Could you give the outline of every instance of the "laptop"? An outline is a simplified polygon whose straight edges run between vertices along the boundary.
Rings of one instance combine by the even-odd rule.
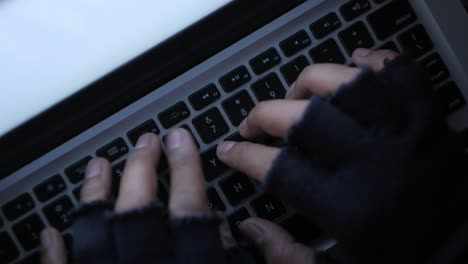
[[[72,241],[68,212],[77,206],[86,164],[92,157],[101,156],[113,163],[114,196],[125,161],[141,133],[150,132],[164,137],[171,128],[182,127],[190,130],[198,144],[203,162],[210,208],[225,213],[235,236],[239,235],[236,224],[251,216],[258,216],[280,223],[300,238],[316,236],[316,231],[303,229],[304,220],[274,196],[258,191],[257,185],[244,175],[230,170],[216,158],[216,145],[225,140],[242,140],[236,130],[240,122],[258,102],[281,98],[303,69],[311,64],[324,62],[352,65],[350,56],[356,47],[387,48],[411,54],[427,72],[442,103],[449,123],[457,131],[465,135],[468,127],[468,36],[465,28],[468,24],[468,9],[466,0],[271,0],[267,1],[251,0],[230,1],[226,0],[113,2],[109,7],[106,2],[86,1],[73,2],[16,0],[0,2],[0,263],[34,263],[38,261],[39,233],[46,226],[53,226],[62,232],[67,242]],[[161,173],[159,199],[167,201],[167,162],[162,162],[157,170]]]

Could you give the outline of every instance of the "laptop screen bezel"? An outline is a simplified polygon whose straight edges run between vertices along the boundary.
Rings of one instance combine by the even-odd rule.
[[[124,65],[25,123],[16,128],[0,138],[0,180],[34,160],[76,136],[132,103],[172,80],[183,73],[283,14],[307,0],[291,0],[287,1],[279,0],[234,0],[222,8]]]

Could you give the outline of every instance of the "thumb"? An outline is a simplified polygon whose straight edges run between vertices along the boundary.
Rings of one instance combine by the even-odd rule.
[[[281,227],[269,221],[258,218],[251,218],[244,221],[240,226],[240,231],[249,239],[254,243],[256,247],[260,249],[265,258],[267,264],[284,264],[289,263],[308,264],[315,263],[314,253],[312,249],[302,244],[295,242],[293,238]]]

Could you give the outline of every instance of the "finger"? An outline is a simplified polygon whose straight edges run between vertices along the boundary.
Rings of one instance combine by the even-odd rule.
[[[41,264],[65,264],[67,259],[66,255],[67,256],[65,244],[61,235],[56,229],[52,228],[47,228],[42,231],[40,236],[41,242]]]
[[[106,159],[102,158],[96,158],[91,160],[88,164],[86,168],[85,176],[85,180],[82,188],[80,192],[80,200],[81,204],[89,203],[95,201],[102,200],[106,199],[109,195],[111,190],[111,165]]]
[[[308,104],[307,100],[298,101],[288,100],[276,100],[272,101],[268,101],[260,103],[254,108],[252,110],[244,121],[240,124],[239,129],[241,136],[247,139],[251,139],[264,134],[276,137],[284,135],[287,130],[302,117],[302,113],[306,110]]]
[[[197,215],[209,213],[205,183],[198,149],[189,132],[184,129],[179,128],[171,132],[168,136],[166,142],[168,159],[171,173],[170,190],[169,209],[172,216],[181,217]]]
[[[137,143],[135,150],[130,156],[126,164],[122,178],[118,198],[115,209],[118,212],[126,211],[137,208],[143,207],[149,204],[155,200],[157,187],[157,179],[156,170],[160,156],[161,144],[158,136],[151,133],[147,133],[140,137]]]
[[[286,94],[286,99],[306,99],[313,95],[322,97],[327,96],[333,93],[342,85],[351,81],[360,73],[361,69],[357,68],[352,68],[347,66],[335,64],[314,64],[305,68],[296,81],[288,90]]]
[[[258,247],[265,257],[266,263],[271,264],[302,263],[314,263],[314,254],[312,249],[294,241],[292,237],[283,229],[279,226],[271,222],[257,218],[251,218],[244,221],[240,226],[240,231]]]
[[[368,49],[359,48],[354,51],[352,57],[353,62],[359,67],[363,67],[368,66],[374,71],[381,71],[384,67],[386,62],[394,59],[400,55],[400,54],[392,50],[377,50],[373,51]]]
[[[276,148],[271,147],[248,142],[241,142],[239,143],[226,141],[218,145],[217,154],[220,160],[230,167],[242,172],[255,179],[260,182],[264,181],[265,176],[271,167],[280,150]]]
[[[229,224],[226,218],[223,213],[219,212],[218,211],[217,216],[223,219],[223,221],[219,227],[221,242],[222,240],[223,248],[226,250],[233,249],[231,248],[236,248],[238,245],[236,240],[232,234]]]

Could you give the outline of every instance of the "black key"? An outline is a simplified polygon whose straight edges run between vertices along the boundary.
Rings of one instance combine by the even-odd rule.
[[[379,39],[383,40],[387,38],[414,22],[417,18],[416,14],[407,0],[401,0],[397,1],[392,1],[388,4],[381,8],[367,17],[368,21],[371,27]]]
[[[251,76],[246,67],[244,66],[240,66],[229,73],[220,78],[219,81],[223,89],[227,92],[231,92],[240,87],[251,80]]]
[[[70,211],[74,208],[72,201],[67,196],[63,196],[52,203],[45,207],[44,207],[43,211],[50,224],[55,227],[59,230],[62,231],[71,226],[71,220],[69,215]]]
[[[189,132],[191,134],[194,141],[198,149],[200,146],[200,145],[196,139],[194,134],[190,128],[187,124],[185,124],[180,127],[183,128]]]
[[[330,38],[322,43],[316,47],[311,49],[310,51],[310,55],[314,63],[328,63],[343,64],[347,61],[346,60],[342,52],[334,39]]]
[[[140,136],[141,136],[146,133],[152,133],[156,135],[160,135],[160,131],[156,124],[153,120],[147,120],[147,121],[127,133],[127,136],[133,146],[135,146]]]
[[[185,103],[181,101],[182,102],[179,102],[173,106],[162,112],[158,115],[158,118],[161,123],[162,126],[167,129],[171,127],[184,120],[190,116],[190,111]]]
[[[31,250],[38,246],[40,242],[40,233],[45,227],[45,226],[38,214],[34,214],[16,224],[12,227],[13,231],[18,239],[20,243],[25,250]]]
[[[228,167],[218,159],[218,157],[216,153],[217,147],[217,145],[200,155],[201,156],[204,174],[206,179],[208,182],[216,178],[226,171]]]
[[[34,188],[34,192],[39,201],[43,202],[48,200],[54,197],[66,189],[66,185],[64,181],[60,175],[56,175],[48,179]]]
[[[19,252],[10,236],[5,232],[1,232],[0,235],[0,263],[8,263],[14,260],[18,257],[19,257]]]
[[[242,239],[241,238],[241,234],[239,228],[240,224],[245,220],[251,217],[249,213],[246,208],[242,208],[227,217],[229,225],[231,229],[232,235],[238,240]]]
[[[241,133],[237,132],[233,134],[226,138],[224,141],[229,141],[238,142],[249,141],[245,139],[239,134]]]
[[[404,50],[410,53],[414,58],[418,58],[431,50],[434,46],[432,41],[429,37],[427,33],[422,25],[416,25],[416,26],[407,31],[399,36],[399,40]]]
[[[435,84],[441,83],[443,81],[449,78],[450,74],[447,67],[439,55],[440,54],[434,53],[429,56],[422,61],[421,63],[424,68],[425,71],[429,74],[431,81]]]
[[[91,156],[87,156],[69,167],[65,170],[65,174],[66,174],[70,182],[75,183],[77,183],[84,179],[85,175],[86,168],[88,163],[92,158]]]
[[[310,25],[310,29],[314,36],[318,39],[324,38],[326,36],[342,26],[342,24],[339,18],[336,13],[332,12]]]
[[[369,1],[367,0],[352,0],[340,7],[340,11],[342,15],[346,21],[350,21],[358,17],[366,12],[371,9],[371,5]]]
[[[286,209],[283,203],[278,199],[268,194],[265,194],[252,201],[251,204],[252,207],[255,211],[258,216],[272,221],[285,214],[286,213]]]
[[[189,100],[193,108],[198,111],[206,107],[217,100],[221,97],[221,95],[217,88],[215,84],[212,83],[203,88],[190,96]]]
[[[339,37],[341,41],[346,49],[349,55],[351,56],[355,49],[360,48],[370,48],[374,45],[374,41],[368,30],[362,21],[359,21],[351,26],[344,30],[339,33]]]
[[[254,59],[250,60],[250,64],[253,70],[257,75],[263,73],[277,65],[281,62],[281,58],[279,54],[275,48],[271,48],[266,51],[254,58]]]
[[[168,170],[169,168],[168,160],[166,154],[162,151],[161,150],[161,154],[159,163],[157,171],[160,172],[164,172]]]
[[[396,44],[394,43],[396,42],[390,41],[388,42],[387,42],[378,48],[380,50],[392,50],[398,53],[400,53],[400,51]]]
[[[278,77],[276,73],[272,73],[258,81],[252,84],[252,89],[258,100],[258,101],[262,101],[278,99],[282,99],[285,97],[286,91],[283,85]]]
[[[6,204],[3,207],[3,211],[6,218],[11,221],[14,220],[30,211],[31,210],[35,207],[35,204],[30,194],[26,193],[24,193]]]
[[[226,100],[222,104],[223,108],[228,115],[233,125],[237,126],[246,118],[250,111],[254,108],[255,104],[249,95],[247,91],[244,90]]]
[[[237,172],[229,177],[225,179],[221,180],[219,184],[226,197],[232,206],[236,206],[241,202],[255,193],[255,187],[250,181],[247,176],[241,173]]]
[[[41,263],[41,256],[39,251],[36,251],[25,258],[19,261],[17,264],[36,264]]]
[[[209,188],[207,191],[208,202],[208,206],[210,210],[215,211],[225,211],[226,209],[226,207],[218,194],[215,189],[216,188]]]
[[[118,138],[105,146],[96,151],[96,154],[98,157],[102,157],[112,162],[123,156],[129,152],[129,149],[123,138]]]
[[[112,188],[111,186],[112,191],[111,191],[114,196],[114,197],[118,197],[118,195],[120,187],[121,178],[123,175],[126,162],[126,160],[122,161],[112,167]]]
[[[295,215],[285,220],[279,224],[288,231],[288,233],[292,235],[295,239],[295,240],[304,244],[310,244],[311,241],[319,237],[321,234],[320,230],[307,220],[303,216]]]
[[[214,141],[229,132],[229,128],[225,121],[220,112],[217,108],[211,108],[211,109],[199,116],[194,119],[193,123],[197,131],[204,143],[208,144]]]
[[[305,56],[301,55],[295,59],[280,68],[281,71],[288,85],[292,85],[296,80],[299,76],[302,71],[308,66],[310,65],[308,61]]]
[[[437,89],[436,93],[440,99],[444,108],[445,113],[448,114],[452,113],[458,110],[464,106],[466,105],[466,103],[465,99],[457,86],[455,82],[452,81]]]
[[[289,57],[295,54],[308,46],[312,44],[311,40],[304,29],[283,40],[280,44],[280,46],[284,54],[288,57]]]
[[[77,187],[73,190],[73,194],[77,201],[80,201],[80,198],[82,185],[81,185]]]

